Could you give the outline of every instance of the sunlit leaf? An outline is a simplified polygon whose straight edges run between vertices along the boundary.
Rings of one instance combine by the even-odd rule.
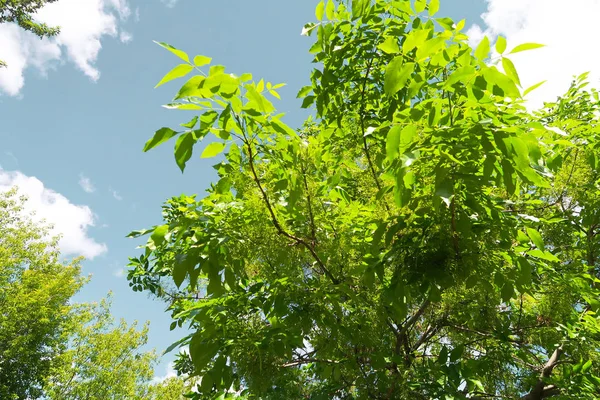
[[[201,155],[201,158],[210,158],[214,157],[222,152],[225,147],[225,143],[221,142],[213,142],[209,144],[205,147],[205,148]]]
[[[512,54],[524,51],[536,49],[543,47],[546,45],[534,43],[525,43],[515,47],[509,54]]]
[[[194,69],[192,65],[186,64],[180,64],[167,73],[155,87],[156,88],[163,84],[175,79],[185,76]]]

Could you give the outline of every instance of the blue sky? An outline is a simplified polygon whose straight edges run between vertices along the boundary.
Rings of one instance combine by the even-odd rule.
[[[121,271],[130,256],[137,255],[136,243],[124,237],[130,231],[160,223],[160,206],[167,198],[184,193],[202,193],[214,176],[211,166],[215,161],[193,157],[183,176],[173,161],[171,143],[142,154],[143,143],[159,128],[187,121],[181,111],[167,110],[159,107],[169,101],[178,87],[174,83],[152,89],[162,76],[179,61],[151,41],[156,40],[167,42],[190,53],[206,55],[236,74],[247,72],[275,83],[285,82],[289,85],[279,91],[283,98],[276,105],[280,111],[287,112],[287,123],[298,127],[306,116],[294,94],[306,83],[312,67],[308,51],[313,39],[300,36],[302,25],[313,20],[316,1],[302,0],[213,1],[187,0],[60,0],[39,15],[43,20],[64,26],[63,36],[51,41],[38,41],[8,25],[0,25],[0,58],[8,62],[9,68],[0,72],[0,190],[17,183],[32,199],[34,209],[58,225],[67,238],[61,245],[71,255],[83,254],[91,258],[84,262],[84,272],[94,276],[77,298],[82,301],[98,300],[112,290],[114,294],[113,314],[128,320],[151,321],[150,346],[162,350],[181,336],[182,332],[168,332],[169,319],[162,304],[130,290]],[[465,17],[470,31],[476,40],[485,33],[492,37],[499,33],[519,40],[539,33],[541,24],[531,17],[517,26],[512,21],[527,12],[519,4],[543,4],[535,0],[502,0],[443,0],[439,15],[449,16],[457,21]],[[560,71],[551,76],[558,80],[570,76],[570,71]],[[164,372],[168,357],[157,370],[158,376]],[[484,20],[479,17],[489,7],[490,12]],[[540,74],[532,71],[532,80]],[[559,8],[555,14],[563,18]]]

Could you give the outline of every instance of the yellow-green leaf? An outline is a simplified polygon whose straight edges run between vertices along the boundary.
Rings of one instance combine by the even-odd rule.
[[[185,52],[174,47],[168,44],[167,43],[154,41],[154,43],[155,43],[164,48],[168,50],[175,55],[188,63],[190,63],[189,56]]]
[[[397,39],[394,37],[388,36],[385,41],[378,46],[379,49],[388,54],[396,54],[400,52],[399,45],[398,47]]]
[[[540,233],[536,230],[532,228],[526,228],[527,233],[530,238],[533,242],[537,248],[543,251],[545,248],[544,242],[542,237]]]
[[[536,89],[542,85],[547,81],[545,80],[543,81],[542,81],[533,85],[525,90],[523,93],[523,97],[525,96],[532,91]]]
[[[318,4],[316,8],[315,13],[317,20],[321,21],[323,18],[325,10],[325,5],[323,0],[321,0]]]
[[[210,158],[214,157],[222,152],[225,146],[225,143],[221,142],[213,142],[206,146],[206,147],[202,153],[200,158]]]
[[[430,0],[429,6],[429,10],[428,11],[430,16],[434,16],[439,10],[440,4],[440,0]]]
[[[186,132],[179,137],[175,145],[175,150],[174,154],[175,156],[176,162],[183,174],[187,162],[191,157],[196,140],[192,132]]]
[[[212,58],[200,55],[196,55],[198,56],[195,56],[193,61],[195,66],[200,67],[211,63],[212,59]]]
[[[180,64],[175,67],[164,76],[161,80],[155,87],[156,88],[167,82],[184,76],[193,70],[193,66],[186,64]]]
[[[498,36],[495,46],[496,51],[500,54],[503,54],[506,49],[507,43],[505,38],[501,36]]]
[[[144,153],[155,147],[167,141],[179,133],[167,127],[163,127],[155,132],[154,136],[151,139],[147,141],[143,149]]]
[[[516,69],[513,63],[509,58],[503,57],[502,60],[502,64],[504,71],[517,85],[521,86],[520,80]]]
[[[403,64],[403,56],[398,56],[391,61],[387,66],[384,78],[384,91],[388,96],[392,96],[402,88],[405,84],[414,70],[415,63],[409,63]]]
[[[488,37],[486,36],[485,35],[477,47],[475,51],[475,57],[480,60],[482,61],[486,59],[487,58],[490,51],[490,42]]]
[[[386,152],[388,159],[393,160],[398,154],[400,141],[401,129],[400,125],[396,125],[389,130],[387,135],[386,144]]]
[[[335,16],[335,5],[333,1],[334,0],[329,0],[326,7],[326,16],[328,20],[333,20]]]
[[[509,54],[512,54],[524,51],[536,49],[543,47],[545,47],[545,45],[536,43],[525,43],[515,47]]]

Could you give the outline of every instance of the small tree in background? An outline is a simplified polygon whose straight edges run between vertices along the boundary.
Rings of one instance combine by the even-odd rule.
[[[26,199],[17,197],[15,189],[0,195],[0,400],[46,399],[51,400],[123,400],[181,400],[191,386],[179,377],[171,378],[164,382],[154,382],[154,367],[158,360],[157,353],[142,349],[147,340],[148,326],[138,331],[135,323],[129,326],[124,320],[116,327],[110,313],[110,300],[104,300],[99,304],[78,304],[72,302],[72,298],[88,280],[81,276],[79,259],[66,263],[61,261],[56,238],[50,241],[48,227],[42,223],[34,223],[23,209]]]

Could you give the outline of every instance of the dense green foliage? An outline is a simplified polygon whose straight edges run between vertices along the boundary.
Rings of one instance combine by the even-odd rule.
[[[153,368],[159,357],[152,351],[142,351],[147,339],[147,326],[141,331],[123,321],[115,327],[109,312],[109,302],[103,301],[100,305],[72,303],[71,299],[86,281],[80,274],[79,259],[68,263],[61,262],[56,239],[48,240],[49,231],[45,225],[33,222],[23,209],[24,199],[16,198],[16,189],[0,195],[0,400],[46,399],[51,400],[130,400],[180,400],[191,386],[181,378],[171,378],[164,382],[153,383]]]
[[[33,15],[41,8],[48,3],[56,2],[58,0],[0,0],[0,24],[10,22],[15,23],[20,27],[35,34],[41,38],[53,36],[57,35],[60,31],[58,27],[50,27],[43,23],[35,22]],[[0,67],[7,65],[0,59]]]
[[[18,216],[23,213],[21,202],[14,197],[15,191],[0,195],[0,310],[0,398],[10,400],[15,399],[38,398],[42,392],[43,381],[49,372],[53,360],[66,346],[68,339],[66,329],[72,319],[70,299],[80,288],[84,282],[80,276],[78,261],[66,265],[59,261],[56,243],[48,243],[45,239],[47,231],[28,220]]]
[[[534,114],[525,109],[522,98],[535,87],[523,90],[509,54],[541,47],[529,42],[507,52],[505,39],[497,39],[494,59],[488,37],[472,50],[460,22],[435,17],[440,1],[377,0],[329,1],[317,5],[317,23],[305,25],[303,33],[316,36],[311,84],[300,91],[304,106],[316,112],[297,132],[285,125],[267,96],[278,98],[277,85],[227,73],[205,56],[193,57],[164,43],[159,44],[183,60],[159,84],[193,73],[167,108],[195,111],[193,118],[178,130],[163,127],[146,143],[145,152],[174,137],[176,163],[183,171],[196,145],[206,141],[201,157],[223,156],[215,166],[219,179],[202,199],[184,195],[170,199],[163,208],[164,224],[130,236],[150,235],[142,255],[131,260],[130,283],[135,291],[148,291],[169,302],[174,328],[186,326],[193,332],[174,345],[189,344],[190,355],[179,358],[178,370],[203,378],[194,398],[319,399],[595,399],[600,397],[599,358],[600,337],[598,271],[600,213],[598,192],[600,103],[597,92],[584,92],[585,76],[578,78],[567,95]]]
[[[70,400],[87,399],[91,400],[118,399],[142,399],[137,395],[143,392],[148,383],[153,377],[153,365],[156,361],[156,355],[152,352],[141,353],[138,349],[147,343],[147,326],[139,332],[134,325],[129,327],[123,320],[116,328],[110,314],[109,305],[105,300],[99,306],[82,308],[77,314],[78,321],[70,335],[71,347],[60,355],[46,385],[46,396],[51,399]]]

